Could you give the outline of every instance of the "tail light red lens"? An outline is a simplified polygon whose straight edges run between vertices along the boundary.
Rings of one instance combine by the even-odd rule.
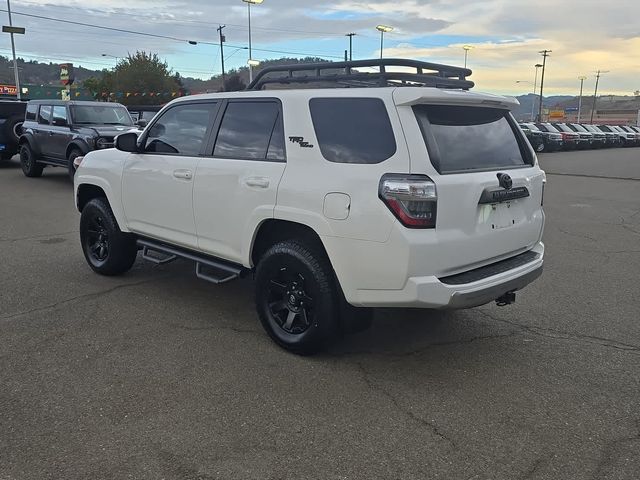
[[[422,175],[390,174],[386,174],[381,179],[379,186],[379,196],[391,211],[406,228],[436,228],[437,196],[436,185],[429,177]]]

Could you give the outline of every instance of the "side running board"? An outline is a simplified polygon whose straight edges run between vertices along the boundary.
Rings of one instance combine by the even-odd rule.
[[[219,284],[224,283],[239,277],[248,270],[241,265],[201,254],[188,250],[168,245],[148,239],[137,239],[137,245],[142,248],[142,258],[157,264],[165,264],[173,261],[179,258],[190,260],[195,262],[195,272],[197,277],[215,284]]]

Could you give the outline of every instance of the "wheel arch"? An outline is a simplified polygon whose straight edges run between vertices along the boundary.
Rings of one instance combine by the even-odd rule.
[[[38,154],[40,153],[38,148],[37,147],[37,143],[32,133],[28,132],[27,133],[23,133],[20,137],[18,141],[18,146],[21,147],[26,144],[28,144],[31,149],[34,153]]]
[[[114,197],[112,190],[101,178],[91,178],[89,182],[87,178],[80,178],[77,184],[75,196],[76,208],[80,213],[88,202],[95,198],[105,198],[111,209],[118,225],[121,231],[128,232],[123,212],[119,204],[113,201]]]
[[[86,155],[90,150],[89,146],[83,141],[79,140],[72,140],[68,145],[66,149],[65,156],[65,158],[68,158],[72,150],[75,149],[79,150],[84,155]]]

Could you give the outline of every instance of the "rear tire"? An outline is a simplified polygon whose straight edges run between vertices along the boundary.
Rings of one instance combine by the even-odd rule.
[[[37,162],[29,144],[25,142],[20,148],[20,162],[22,170],[25,176],[30,177],[41,177],[43,169],[43,165],[37,163]]]
[[[105,198],[95,198],[88,202],[82,211],[80,223],[80,236],[83,252],[90,267],[97,273],[102,275],[111,276],[123,274],[133,266],[137,255],[137,247],[135,238],[132,234],[124,233],[119,229],[117,222],[108,203]]]
[[[287,350],[300,355],[309,355],[324,349],[336,333],[339,316],[339,298],[335,283],[333,270],[325,253],[320,249],[300,240],[287,240],[271,246],[260,259],[256,272],[256,306],[258,315],[265,330],[278,345]]]

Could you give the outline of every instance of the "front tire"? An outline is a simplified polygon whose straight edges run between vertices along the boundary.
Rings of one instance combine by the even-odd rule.
[[[72,182],[73,182],[74,177],[76,172],[76,168],[74,164],[75,159],[83,154],[80,150],[73,148],[75,149],[72,149],[68,157],[68,170],[69,176]]]
[[[37,163],[37,162],[29,144],[25,142],[20,148],[20,162],[22,170],[25,176],[30,177],[41,177],[43,169],[43,165]]]
[[[95,198],[87,203],[82,211],[80,223],[80,233],[82,249],[88,264],[95,272],[102,275],[111,276],[123,274],[130,269],[136,260],[137,252],[135,237],[130,234],[122,232],[119,228],[106,198]]]
[[[319,248],[297,240],[287,240],[274,245],[262,256],[256,271],[256,306],[258,315],[265,330],[279,346],[296,354],[308,355],[321,351],[336,334],[339,315],[339,299],[332,268],[326,254]]]

